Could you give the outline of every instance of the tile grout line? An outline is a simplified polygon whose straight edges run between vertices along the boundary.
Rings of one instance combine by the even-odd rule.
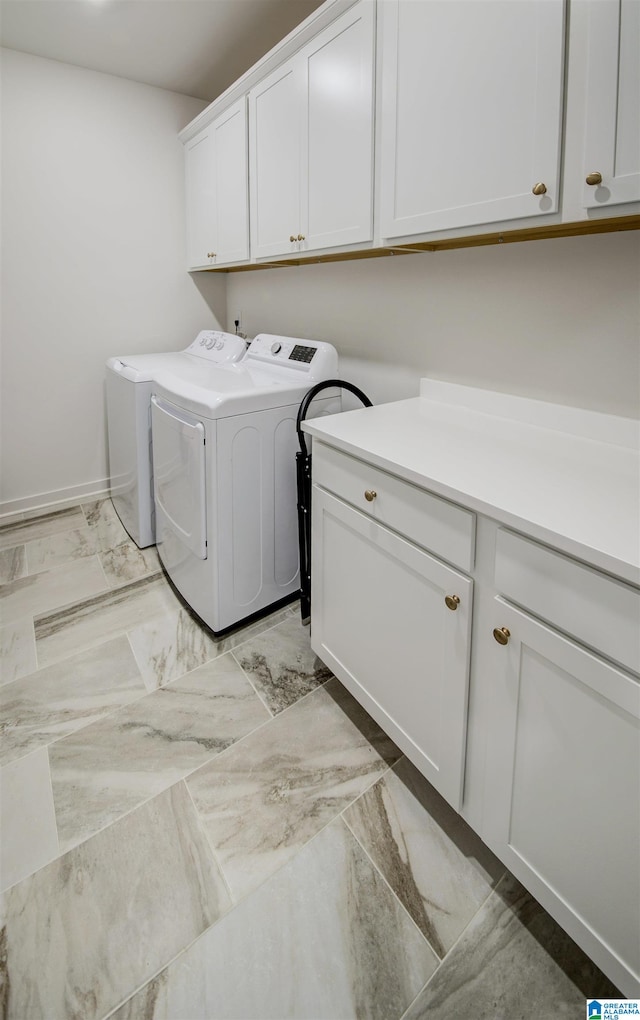
[[[242,742],[251,737],[260,730],[282,716],[287,712],[294,708],[304,700],[323,688],[330,681],[326,681],[321,687],[316,688],[283,711],[276,716],[272,716],[244,735],[236,741],[230,743],[227,747],[213,755],[207,761],[203,762],[187,772],[177,780],[158,790],[111,821],[103,825],[85,837],[73,843],[65,849],[60,851],[56,860],[80,846],[129,815],[179,783],[184,782],[191,778],[199,771],[210,766],[214,762],[233,749],[240,746]],[[388,764],[385,769],[378,775],[370,780],[372,781],[365,788],[360,791],[356,797],[331,819],[307,840],[295,853],[297,853],[322,831],[345,811],[378,782],[382,779],[385,774],[392,768]],[[146,691],[144,695],[130,704],[138,703],[148,696],[156,692],[154,691]],[[52,741],[47,747],[47,754],[50,746],[64,739],[63,736],[56,741]],[[386,764],[381,755],[374,749],[379,761]],[[113,713],[109,713],[110,716],[116,713],[120,709],[115,709]],[[157,692],[164,688],[156,688]],[[89,727],[83,727],[79,729],[85,729]],[[72,736],[72,733],[64,736]],[[97,723],[102,720],[96,720]],[[54,802],[54,811],[55,809],[55,800]]]
[[[124,709],[140,703],[146,698],[158,691],[165,689],[175,683],[184,679],[204,666],[223,659],[225,655],[229,655],[236,663],[242,674],[246,678],[255,694],[268,712],[270,717],[213,756],[190,772],[186,774],[185,779],[199,769],[208,765],[219,756],[278,716],[273,714],[251,682],[230,648],[227,652],[220,652],[216,655],[182,674],[151,690],[146,687],[140,664],[130,640],[129,636],[131,632],[121,631],[103,641],[98,642],[89,648],[81,650],[88,652],[124,637],[127,641],[133,659],[138,670],[138,676],[144,688],[138,697],[133,698],[102,713],[97,718],[81,724],[68,732],[44,741],[36,746],[32,747],[3,763],[2,767],[23,759],[38,749],[49,748],[67,738],[75,735],[95,724],[102,723]],[[41,670],[37,669],[30,673],[14,679],[1,687],[0,692],[22,680],[28,680]],[[64,659],[54,661],[41,668],[59,665],[81,653],[73,653]],[[37,659],[37,647],[34,635],[34,645],[36,645],[36,661]]]
[[[266,707],[270,714],[269,718],[245,734],[237,740],[231,743],[225,748],[213,755],[205,762],[201,763],[194,768],[190,770],[177,781],[183,783],[201,769],[207,767],[221,755],[242,743],[242,741],[250,737],[263,727],[299,704],[308,697],[324,687],[330,681],[328,680],[322,684],[307,693],[304,697],[299,699],[290,706],[289,706],[277,715],[272,715],[267,705]],[[94,724],[100,723],[105,720],[133,704],[138,704],[151,694],[164,688],[188,675],[200,667],[195,667],[194,669],[170,681],[166,684],[152,690],[145,689],[138,697],[129,702],[116,707],[91,723],[89,723],[85,726],[81,726],[67,734],[61,736],[40,746],[46,748],[49,756],[49,748],[63,740],[76,734]],[[58,843],[59,851],[57,857],[53,859],[58,859],[77,847],[83,844],[93,837],[121,819],[127,816],[140,807],[149,802],[162,793],[166,792],[172,786],[177,784],[171,783],[162,789],[155,792],[117,818],[107,823],[71,845],[64,850],[61,850],[59,838]],[[222,653],[207,661],[213,662],[221,658],[226,654],[230,654],[233,661],[235,661],[241,671],[243,676],[247,676],[239,664],[231,649],[226,653]],[[351,803],[353,803],[383,776],[388,769],[388,768],[378,776],[374,778],[368,786],[363,789]],[[266,630],[260,633],[265,633],[273,629],[286,621],[280,620],[272,626]],[[24,755],[20,755],[16,760],[20,760],[39,748],[35,748],[31,751],[27,751]],[[140,668],[139,663],[132,648],[131,650],[137,667],[140,673]],[[95,648],[107,643],[115,638],[108,638],[107,640],[99,643]],[[126,637],[131,648],[127,632],[123,635]],[[382,762],[384,761],[377,751],[376,753]],[[121,632],[117,637],[123,636]],[[57,815],[56,817],[56,829],[57,827]],[[252,638],[247,638],[248,642]],[[351,805],[346,805],[344,809]],[[329,679],[335,679],[333,676]],[[327,824],[330,824],[332,818]],[[263,703],[261,698],[258,699]],[[252,683],[251,688],[254,689]],[[141,677],[143,683],[143,678]],[[55,811],[55,802],[54,809]]]
[[[0,693],[14,684],[18,681],[25,679],[34,675],[38,670],[37,661],[38,663],[35,636],[34,618],[32,614],[25,614],[24,616],[17,619],[8,624],[2,626],[0,629],[3,630],[11,628],[22,621],[31,620],[31,633],[33,640],[34,657],[36,662],[36,669],[22,675],[14,677],[12,680],[0,684]]]
[[[184,955],[201,939],[262,888],[284,869],[292,864],[293,860],[328,828],[337,822],[342,822],[362,850],[372,866],[389,890],[422,939],[429,947],[436,959],[438,958],[433,949],[408,912],[344,818],[343,814],[347,807],[328,821],[302,845],[296,851],[289,859],[285,861],[256,886],[251,889],[242,896],[236,899],[229,885],[222,865],[202,823],[202,818],[189,789],[186,779],[183,779],[196,813],[200,827],[204,833],[213,858],[219,869],[231,901],[231,907],[164,965],[150,978],[137,988],[106,1015],[102,1020],[108,1020],[124,1005],[145,988]],[[367,791],[363,791],[352,803],[356,803]],[[392,1020],[403,1020],[399,1017]],[[421,994],[425,984],[418,994]]]
[[[139,986],[108,1013],[104,1016],[103,1020],[109,1020],[119,1009],[171,967],[214,928],[223,921],[285,867],[291,863],[291,859],[282,864],[257,886],[238,899],[235,898],[229,885],[226,875],[215,850],[210,841],[203,824],[201,815],[194,801],[185,778],[181,782],[185,785],[197,817],[199,826],[205,837],[213,859],[218,867],[225,886],[229,894],[231,904],[230,908],[206,928],[166,963],[159,968],[155,974]]]
[[[296,856],[304,849],[322,832],[329,826],[338,819],[342,817],[342,814],[352,806],[385,776],[390,771],[392,766],[387,765],[384,759],[373,747],[370,741],[367,741],[374,751],[380,762],[386,766],[382,772],[371,780],[368,785],[359,792],[357,796],[347,804],[335,815],[324,824],[303,843],[301,844],[288,861],[284,861],[276,870],[264,878],[258,885],[254,887],[236,901],[235,906],[242,902],[261,887],[275,874],[283,868]],[[185,782],[188,789],[188,780],[194,776],[199,770],[209,766],[212,761],[216,761],[223,755],[238,747],[247,739],[257,732],[276,720],[280,718],[287,712],[294,708],[303,701],[318,691],[323,689],[330,680],[321,686],[313,690],[277,715],[267,720],[216,755],[209,761],[198,767],[183,777],[181,781]],[[331,677],[337,681],[337,678]],[[400,761],[403,756],[401,754]]]
[[[193,807],[200,831],[204,838],[211,854],[213,860],[218,870],[223,881],[224,886],[229,896],[229,900],[231,905],[231,909],[237,905],[237,901],[232,890],[222,864],[218,856],[217,852],[210,839],[204,823],[203,819],[185,777],[182,781],[188,797]],[[207,931],[217,923],[218,919],[205,930]],[[231,910],[225,912],[222,916],[226,916]]]
[[[55,802],[53,788],[53,784],[51,764],[48,746],[46,749],[48,770],[49,786],[51,797],[51,801],[53,809],[54,822],[57,846],[57,854],[54,860],[58,860],[61,856],[60,849],[60,843],[57,814],[55,807]]]
[[[424,942],[427,944],[433,955],[438,962],[436,969],[437,970],[444,957],[440,958],[428,939],[424,934],[414,919],[411,914],[378,866],[345,817],[342,811],[339,817],[353,837],[384,884],[388,889],[404,913],[410,920],[413,927],[419,934]]]
[[[229,909],[223,913],[213,922],[197,935],[164,964],[145,981],[138,986],[104,1015],[102,1020],[108,1020],[118,1012],[123,1006],[154,981],[166,970],[175,963],[183,956],[214,927],[228,916],[237,905],[233,897],[225,875],[219,862],[202,823],[201,815],[196,806],[185,780],[181,779],[173,786],[184,785],[190,802],[193,806],[196,815],[197,823],[201,833],[205,838],[206,844],[211,853],[214,862],[218,868],[225,888],[228,892],[231,905]]]
[[[506,868],[504,872],[500,877],[493,888],[491,888],[489,892],[476,911],[462,930],[438,965],[434,972],[420,990],[399,1019],[403,1020],[418,999],[433,980],[443,965],[460,942],[470,926],[479,914],[487,905],[491,898],[497,895],[497,890],[509,874]]]
[[[0,552],[6,552],[21,546],[25,546],[25,558],[27,553],[27,546],[31,543],[38,541],[45,541],[49,539],[55,539],[57,536],[68,535],[69,532],[83,530],[82,527],[78,527],[79,522],[76,520],[69,521],[69,526],[61,529],[55,529],[47,533],[32,538],[16,535],[17,540],[14,546],[7,549],[0,549]],[[37,517],[20,522],[15,522],[21,526],[19,530],[23,531],[31,525],[34,525],[43,518]],[[4,527],[0,526],[0,538],[11,529],[14,525],[8,525]],[[66,563],[74,562],[79,557],[70,556]],[[68,509],[80,509],[80,507],[72,507]],[[88,530],[88,524],[84,523]]]
[[[233,748],[265,726],[272,722],[274,717],[265,720],[252,730],[251,730],[236,741],[232,741],[228,746],[217,752],[208,759],[188,771],[182,776],[168,785],[158,790],[111,821],[106,823],[77,842],[74,843],[65,850],[59,853],[58,859],[68,853],[85,843],[122,819],[130,815],[137,810],[182,782],[186,783],[191,777],[201,769],[208,767],[222,755]],[[129,704],[137,704],[145,698],[165,689],[168,685],[157,688],[152,691],[145,691],[144,695]],[[51,746],[60,741],[53,741],[47,747]],[[116,708],[109,716],[120,710]],[[64,736],[72,736],[79,730],[75,732]],[[129,705],[125,705],[120,707],[125,709]],[[66,739],[62,736],[59,740]],[[103,720],[96,720],[97,723]],[[85,729],[89,727],[84,727],[80,729]],[[184,679],[179,677],[178,680]]]
[[[137,661],[133,655],[135,664],[138,669],[139,678],[144,688],[140,696],[124,702],[107,710],[96,718],[81,724],[68,732],[44,741],[0,765],[3,768],[12,763],[23,759],[35,751],[44,748],[48,749],[61,741],[111,717],[121,710],[138,703],[154,692],[146,689]],[[69,657],[69,660],[78,654],[92,651],[123,637],[127,638],[126,634],[120,633]],[[23,680],[28,680],[35,676],[41,670],[37,669],[30,673],[16,679],[0,687],[0,698],[4,690]],[[45,665],[42,669],[47,669],[51,666],[59,666],[68,660],[64,659]]]
[[[234,649],[230,653],[232,657],[237,664],[239,668],[256,695],[269,713],[272,719],[275,718],[278,713],[272,711],[266,700],[253,682],[250,675],[243,668],[235,653],[238,649]]]

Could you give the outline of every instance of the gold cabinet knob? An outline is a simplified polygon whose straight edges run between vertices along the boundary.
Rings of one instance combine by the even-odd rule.
[[[296,237],[294,235],[290,235],[290,242],[294,242],[296,241]]]
[[[451,596],[447,595],[445,598],[445,604],[449,610],[453,611],[457,610],[457,609],[460,604],[460,598],[456,595]]]
[[[507,645],[511,636],[508,628],[504,627],[500,628],[494,628],[493,633],[494,639],[501,645]]]
[[[297,239],[299,241],[303,241],[305,240],[305,236],[300,234],[298,234]]]
[[[543,182],[539,182],[534,185],[532,189],[532,193],[537,196],[543,195],[548,191],[546,186]]]
[[[586,181],[587,185],[592,186],[597,186],[601,184],[603,179],[601,173],[597,171],[590,173],[586,176]]]
[[[367,489],[364,493],[365,499],[369,502],[373,502],[377,496],[377,492],[375,490]]]

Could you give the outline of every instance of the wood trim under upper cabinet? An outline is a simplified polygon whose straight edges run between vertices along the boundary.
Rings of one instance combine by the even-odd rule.
[[[640,230],[640,215],[622,216],[533,227],[525,229],[464,236],[433,241],[365,249],[357,251],[352,250],[321,255],[311,254],[307,257],[221,268],[212,267],[203,271],[212,272],[239,272],[271,269],[312,264],[392,256],[509,243],[622,231]]]

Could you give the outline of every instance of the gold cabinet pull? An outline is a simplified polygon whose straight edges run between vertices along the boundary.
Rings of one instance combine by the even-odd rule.
[[[290,242],[294,242],[296,241],[296,237],[294,235],[290,235]]]
[[[210,252],[206,254],[208,258],[214,258],[216,257],[216,253],[214,252]]]
[[[456,611],[460,603],[460,598],[456,595],[451,596],[447,595],[445,598],[445,603],[448,609],[452,611]]]
[[[532,189],[532,193],[537,196],[543,195],[548,191],[546,186],[543,182],[539,182],[534,185]]]
[[[595,171],[590,173],[586,177],[586,181],[587,185],[592,186],[599,186],[602,182],[602,175],[599,171]]]
[[[299,241],[303,241],[305,240],[305,236],[300,234],[298,234],[297,239]]]
[[[511,636],[508,628],[504,627],[500,628],[494,628],[493,633],[494,639],[501,645],[507,645]]]
[[[377,492],[371,489],[367,489],[364,493],[365,499],[369,502],[373,502],[377,496]]]

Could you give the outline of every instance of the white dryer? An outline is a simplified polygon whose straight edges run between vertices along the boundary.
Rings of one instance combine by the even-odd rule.
[[[110,358],[106,364],[106,383],[110,484],[110,494],[115,508],[127,532],[141,549],[155,543],[155,528],[152,471],[150,401],[154,373],[160,369],[170,372],[198,358],[219,365],[240,360],[246,355],[246,342],[239,337],[219,331],[203,330],[184,351],[154,354],[134,355]]]
[[[174,585],[200,618],[217,634],[295,595],[299,590],[296,483],[296,416],[301,400],[312,384],[337,377],[338,361],[334,346],[326,343],[262,334],[255,338],[242,362],[200,371],[183,365],[179,372],[156,372],[151,402],[157,545],[160,558]],[[339,395],[329,393],[319,404],[315,413],[340,409]]]

